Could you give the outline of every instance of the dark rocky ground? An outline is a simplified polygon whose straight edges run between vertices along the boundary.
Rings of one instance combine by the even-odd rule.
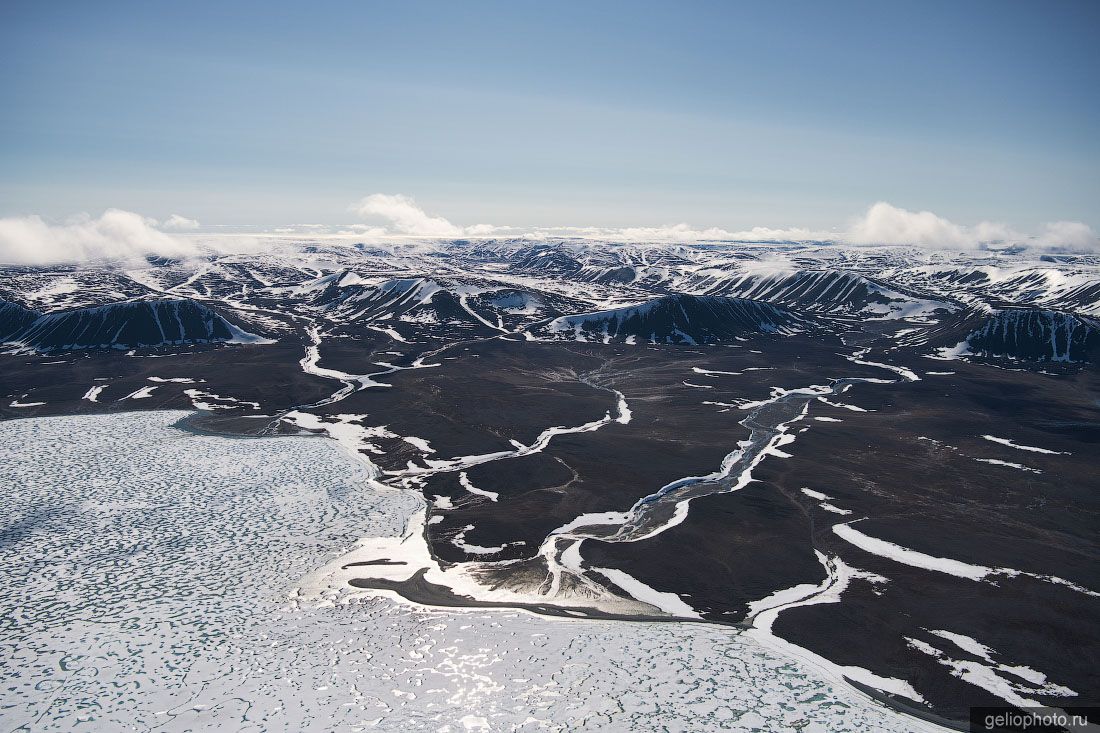
[[[587,541],[584,556],[591,564],[618,567],[659,590],[677,592],[711,619],[739,618],[749,603],[781,587],[820,582],[826,575],[812,553],[814,549],[889,579],[886,584],[853,583],[839,603],[805,606],[780,613],[774,632],[839,664],[865,667],[881,675],[906,679],[944,715],[964,720],[969,706],[1004,704],[992,695],[951,675],[939,664],[908,646],[906,637],[930,642],[956,659],[976,659],[927,632],[933,629],[968,635],[996,651],[992,658],[1007,665],[1025,665],[1078,692],[1081,705],[1096,702],[1100,637],[1093,623],[1100,599],[1027,576],[980,582],[910,567],[857,548],[832,533],[833,524],[868,517],[857,525],[861,532],[934,556],[1061,577],[1092,590],[1100,588],[1096,530],[1100,501],[1095,452],[1100,438],[1096,407],[1100,379],[1094,370],[1067,378],[952,363],[953,376],[925,376],[921,382],[858,385],[842,400],[870,411],[856,412],[815,403],[809,412],[844,422],[816,422],[787,449],[792,458],[765,460],[753,474],[759,481],[738,492],[696,499],[686,522],[651,539],[628,545]],[[1072,455],[1049,455],[1023,451],[981,439],[986,433]],[[799,490],[806,486],[832,497],[830,504],[853,512],[849,515],[831,514]],[[992,457],[1042,470],[1040,475],[975,460]],[[1057,706],[1060,698],[1035,694],[1031,699]]]

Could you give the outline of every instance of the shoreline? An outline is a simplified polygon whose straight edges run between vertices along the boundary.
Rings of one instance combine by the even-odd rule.
[[[774,654],[800,664],[805,664],[836,684],[842,684],[859,695],[898,714],[915,719],[943,730],[958,731],[968,729],[966,721],[955,721],[895,699],[886,693],[843,676],[838,679],[827,670],[805,659],[791,655],[747,637],[741,633],[754,628],[751,624],[664,615],[627,614],[604,611],[594,607],[569,607],[533,603],[498,601],[481,601],[454,593],[447,588],[425,580],[426,568],[421,568],[406,581],[398,581],[382,578],[354,578],[347,581],[346,587],[377,594],[381,597],[395,597],[415,607],[442,610],[521,611],[547,620],[570,621],[612,621],[642,624],[701,624],[728,628],[745,641],[754,643]],[[198,425],[207,411],[151,408],[101,413],[86,413],[89,417],[132,412],[189,412],[168,426],[192,435],[233,439],[297,438],[331,438],[327,434],[307,432],[259,435]],[[40,417],[82,417],[81,412]],[[348,569],[358,564],[348,563]]]
[[[612,621],[639,624],[697,624],[706,626],[730,628],[744,642],[753,644],[779,657],[806,665],[825,677],[850,688],[856,693],[903,716],[929,724],[938,730],[965,731],[969,729],[968,721],[950,719],[912,705],[886,693],[842,675],[838,679],[826,669],[807,659],[793,656],[744,634],[755,627],[743,622],[725,622],[701,618],[613,613],[590,607],[569,607],[518,602],[502,602],[482,601],[455,594],[445,587],[425,580],[426,569],[421,569],[405,582],[379,578],[350,579],[347,584],[352,588],[399,600],[417,608],[472,611],[479,610],[518,611],[549,620],[572,621]]]
[[[259,434],[225,428],[221,428],[201,423],[216,422],[218,418],[206,416],[210,411],[198,410],[191,410],[189,414],[172,424],[172,427],[192,434],[199,435],[240,439],[255,439],[289,437],[328,437],[324,434],[308,432],[284,433],[276,432]],[[278,420],[276,416],[264,415],[262,416],[245,416],[233,417],[227,416],[222,419],[226,421],[233,420],[237,421],[250,420],[266,420],[260,430],[266,429],[274,421]]]
[[[403,581],[380,578],[353,578],[348,581],[348,585],[357,589],[392,593],[417,606],[432,608],[499,609],[524,610],[540,616],[550,616],[575,620],[608,620],[644,623],[696,623],[745,628],[740,622],[725,622],[669,615],[651,615],[616,613],[589,606],[557,606],[549,603],[545,604],[502,601],[482,601],[454,593],[448,588],[425,580],[427,568],[420,568],[409,579]],[[357,565],[351,562],[348,567]]]

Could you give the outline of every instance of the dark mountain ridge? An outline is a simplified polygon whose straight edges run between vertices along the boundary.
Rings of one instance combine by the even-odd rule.
[[[553,338],[610,342],[700,344],[728,341],[746,334],[790,334],[806,329],[812,322],[783,307],[747,299],[677,294],[663,297],[637,305],[557,318],[539,329],[539,334]]]
[[[960,318],[953,319],[935,333],[928,343],[939,348],[943,355],[972,355],[993,358],[1004,358],[1026,362],[1051,362],[1076,363],[1093,362],[1100,358],[1100,322],[1089,317],[1065,312],[1038,308],[1018,307],[1006,307],[990,312],[981,313],[972,311]]]
[[[207,306],[188,299],[165,298],[129,301],[43,314],[25,309],[16,312],[9,302],[0,307],[0,317],[5,325],[0,332],[7,331],[8,324],[20,326],[3,337],[6,342],[39,351],[122,348],[219,342],[260,343],[266,339],[244,331]]]

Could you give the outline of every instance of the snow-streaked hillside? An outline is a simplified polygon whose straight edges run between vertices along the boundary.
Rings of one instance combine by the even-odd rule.
[[[789,334],[806,328],[808,321],[781,307],[748,299],[713,296],[669,295],[637,305],[556,318],[539,331],[539,335],[583,341],[665,344],[702,344],[730,341],[746,334]]]
[[[7,336],[6,340],[17,347],[41,351],[87,349],[127,348],[219,342],[240,343],[263,343],[264,338],[245,331],[204,305],[185,299],[147,299],[55,312],[38,316]],[[14,310],[12,304],[5,304],[8,311]]]

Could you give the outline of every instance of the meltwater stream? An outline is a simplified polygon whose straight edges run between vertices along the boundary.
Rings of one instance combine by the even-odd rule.
[[[687,514],[689,501],[699,497],[738,490],[751,481],[751,471],[762,459],[781,445],[794,440],[794,436],[787,433],[787,425],[804,415],[812,401],[841,394],[857,383],[885,381],[865,378],[840,378],[826,386],[818,385],[788,390],[776,387],[772,398],[756,403],[740,424],[750,429],[749,437],[723,459],[719,470],[709,475],[679,479],[640,499],[626,512],[620,515],[610,513],[593,516],[588,522],[582,517],[550,535],[548,540],[556,549],[551,553],[559,556],[569,546],[563,540],[599,539],[606,542],[634,542],[648,538],[682,522]]]

